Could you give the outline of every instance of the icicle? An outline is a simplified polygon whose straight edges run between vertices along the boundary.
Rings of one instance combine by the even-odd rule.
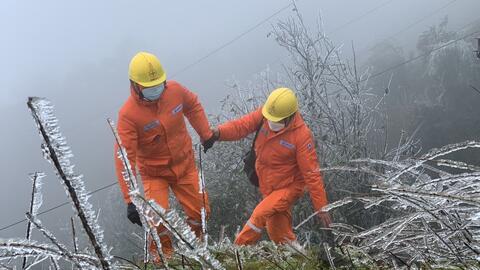
[[[53,115],[53,107],[49,101],[43,98],[33,97],[29,97],[27,104],[31,112],[44,143],[42,147],[45,156],[53,165],[57,171],[59,177],[64,185],[67,195],[71,198],[74,211],[76,211],[79,218],[101,264],[103,269],[110,269],[115,268],[111,261],[111,257],[109,254],[109,250],[104,243],[103,238],[103,232],[99,225],[95,222],[95,213],[92,206],[88,201],[83,179],[81,175],[75,174],[70,159],[73,155],[63,136],[60,132],[57,118]]]

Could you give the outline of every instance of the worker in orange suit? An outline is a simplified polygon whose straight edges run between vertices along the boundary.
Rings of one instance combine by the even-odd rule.
[[[199,182],[199,177],[195,162],[191,139],[184,118],[186,117],[201,139],[205,150],[213,145],[212,139],[213,135],[203,108],[196,95],[177,82],[172,80],[167,81],[165,71],[156,56],[145,52],[140,52],[133,57],[129,66],[130,96],[119,111],[118,120],[118,133],[126,151],[133,170],[138,169],[141,176],[146,198],[152,199],[165,209],[169,209],[169,188],[171,189],[183,208],[187,217],[187,222],[199,238],[202,232],[201,208],[205,206],[206,215],[209,214],[208,202],[200,191]],[[131,222],[141,225],[139,215],[128,194],[128,189],[123,179],[122,173],[124,169],[121,161],[115,153],[116,169],[119,182],[127,207],[127,216]],[[167,257],[172,255],[173,249],[169,233],[163,226],[159,226],[158,231],[160,238],[163,252]],[[150,253],[154,256],[156,247],[151,240]]]
[[[331,222],[328,212],[321,212],[322,207],[327,204],[327,198],[311,132],[298,111],[298,104],[297,99],[293,91],[287,88],[279,88],[272,92],[262,107],[238,119],[223,124],[214,129],[214,140],[227,141],[239,140],[252,133],[258,132],[254,145],[256,156],[255,168],[259,181],[259,189],[263,196],[263,200],[257,205],[248,221],[236,238],[235,243],[239,245],[248,245],[256,243],[260,239],[262,231],[266,229],[270,239],[279,244],[295,242],[296,238],[292,228],[292,220],[291,209],[297,199],[303,195],[305,187],[309,190],[310,196],[315,210],[319,212],[319,216],[324,226],[328,227]]]

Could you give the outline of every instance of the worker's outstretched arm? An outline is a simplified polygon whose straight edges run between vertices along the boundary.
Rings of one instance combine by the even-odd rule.
[[[137,140],[137,133],[134,124],[124,116],[120,115],[118,121],[117,130],[123,146],[126,150],[127,154],[133,173],[136,174],[136,162]],[[118,158],[118,146],[115,142],[115,151],[114,155],[115,160],[116,172],[120,187],[124,197],[124,199],[127,204],[131,202],[128,188],[123,178],[124,165],[120,158]]]
[[[208,120],[203,107],[199,101],[197,95],[190,91],[181,85],[181,89],[183,97],[183,107],[184,105],[183,111],[188,120],[199,136],[202,142],[208,140],[213,134],[210,128]]]
[[[328,204],[327,196],[325,191],[323,179],[320,168],[315,148],[315,145],[310,130],[306,130],[300,134],[297,139],[297,151],[296,155],[297,163],[302,174],[307,187],[309,191],[312,202],[314,206],[315,211],[319,210],[324,206]]]
[[[263,116],[261,111],[261,107],[256,110],[238,119],[227,122],[218,126],[219,138],[220,141],[230,141],[239,140],[245,137],[249,134],[255,132],[259,127],[262,122]]]

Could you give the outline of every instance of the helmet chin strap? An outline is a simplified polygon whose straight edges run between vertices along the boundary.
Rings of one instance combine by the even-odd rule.
[[[132,86],[135,92],[139,97],[141,100],[148,101],[144,96],[142,92],[139,88],[137,84],[135,82],[131,81]]]

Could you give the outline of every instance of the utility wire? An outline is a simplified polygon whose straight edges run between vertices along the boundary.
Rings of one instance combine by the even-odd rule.
[[[272,18],[294,5],[294,3],[290,3],[269,16],[235,37],[229,41],[214,49],[202,57],[195,61],[187,65],[176,72],[170,77],[173,78],[179,75],[208,58],[215,54],[221,50],[237,41],[246,35],[267,22]]]
[[[229,41],[214,49],[202,57],[195,61],[187,65],[176,72],[170,77],[172,78],[176,77],[181,74],[215,54],[223,49],[228,46],[242,38],[244,36],[253,31],[270,20],[271,19],[285,10],[293,6],[295,6],[295,2],[293,2],[283,7],[245,31],[241,33]],[[346,27],[355,22],[360,20],[381,8],[396,0],[389,0],[377,6],[363,14],[353,19],[338,27],[334,30],[335,32]]]
[[[391,0],[383,3],[377,6],[376,6],[362,14],[355,18],[354,18],[340,26],[335,28],[334,30],[329,33],[330,34],[334,34],[348,26],[355,22],[356,22],[368,16],[383,7],[396,0]],[[269,66],[277,63],[281,61],[283,57],[280,57],[273,61],[274,62],[269,63]],[[262,70],[251,73],[253,75],[265,69],[263,67]],[[453,0],[456,1],[458,0]]]
[[[389,36],[383,39],[382,40],[382,41],[386,41],[390,39],[394,38],[422,22],[431,17],[458,1],[459,0],[453,0],[438,8],[408,25],[404,28],[401,29],[392,35]],[[376,7],[371,10],[366,12],[364,15],[365,16],[393,1],[389,1],[380,6]],[[368,47],[358,50],[357,53],[362,52],[364,52],[370,49],[374,48],[375,45]],[[281,58],[276,59],[272,64],[278,63],[281,59]],[[342,27],[337,27],[336,31],[340,30]],[[348,23],[343,25],[343,27],[349,25],[348,24]],[[361,19],[362,17],[361,15],[357,20]],[[473,24],[475,22],[473,22],[469,24]],[[353,20],[350,22],[354,22]],[[462,29],[465,28],[464,26]]]
[[[379,72],[373,74],[367,78],[361,81],[363,81],[372,78],[374,78],[382,75],[398,68],[409,63],[413,62],[417,60],[425,57],[428,56],[434,52],[449,46],[456,43],[461,40],[465,39],[476,34],[480,33],[480,30],[471,33],[463,36],[459,38],[446,43],[445,44],[427,52],[423,54],[417,56],[408,60],[395,65],[388,68]]]
[[[435,15],[441,11],[445,9],[454,3],[458,1],[459,0],[453,0],[449,2],[435,10],[423,17],[412,23],[406,27],[402,29],[390,36],[385,39],[388,39],[393,38],[406,31],[410,29],[418,24]]]
[[[47,209],[38,213],[37,216],[45,214],[53,211],[63,206],[67,205],[71,203],[71,201],[67,201],[53,207]],[[117,184],[116,180],[115,182],[99,188],[87,193],[87,195],[91,195],[101,191],[109,188],[116,185]],[[2,231],[10,228],[14,226],[22,223],[28,220],[26,219],[22,219],[13,223],[0,228],[0,231]]]
[[[377,77],[411,62],[413,62],[426,56],[427,56],[436,51],[451,45],[463,39],[473,35],[479,32],[477,31],[465,36],[461,38],[447,43],[440,47],[421,55],[403,62],[381,71],[370,76],[369,78]],[[434,11],[430,13],[397,32],[393,35],[386,38],[384,40],[390,39],[420,23],[430,17],[436,14],[459,0],[453,0],[440,7]],[[457,32],[461,31],[480,20],[480,19],[477,19],[455,31]],[[282,58],[279,58],[272,63],[278,63]],[[367,48],[360,50],[361,51],[365,51]],[[368,12],[363,15],[365,15],[372,12]],[[371,10],[375,10],[379,8],[375,8]],[[368,47],[371,48],[373,47]]]
[[[371,14],[394,1],[396,0],[390,0],[385,2],[369,10],[365,13],[355,18],[354,18],[342,25],[341,25],[333,30],[332,32],[336,32],[335,33],[344,28],[355,22],[356,22]]]
[[[415,21],[391,35],[385,38],[383,38],[381,42],[398,37],[401,34],[415,26],[429,18],[437,14],[448,7],[454,3],[458,1],[459,0],[453,0],[440,7]],[[358,52],[362,52],[366,51],[375,47],[375,45],[372,45],[374,46],[364,48],[359,50]],[[380,42],[376,42],[377,45]]]

